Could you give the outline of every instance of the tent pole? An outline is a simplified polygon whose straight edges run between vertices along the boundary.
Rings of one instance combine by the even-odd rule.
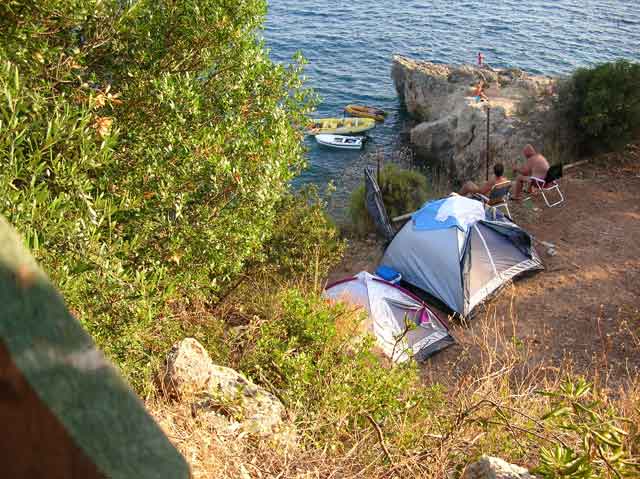
[[[381,160],[382,154],[381,156],[380,148],[378,148],[376,158],[377,156],[377,178],[378,186],[380,186],[381,182],[380,176],[381,172]]]
[[[486,179],[488,182],[489,176],[489,170],[490,154],[489,150],[490,146],[490,112],[491,108],[490,105],[487,105],[487,112],[486,135]]]

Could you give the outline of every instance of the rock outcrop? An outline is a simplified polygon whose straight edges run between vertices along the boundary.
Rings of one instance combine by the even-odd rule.
[[[548,108],[554,90],[555,80],[547,77],[529,75],[518,69],[494,70],[487,67],[442,65],[423,61],[417,61],[401,56],[393,56],[392,77],[399,95],[411,116],[420,123],[411,130],[411,142],[419,156],[431,160],[437,160],[453,178],[461,181],[485,176],[486,159],[487,106],[490,106],[490,153],[491,163],[500,162],[511,164],[521,157],[520,153],[524,144],[531,143],[540,150],[544,148],[545,133],[548,128]],[[472,95],[473,88],[480,80],[484,81],[489,102],[479,102]]]
[[[499,458],[487,456],[483,456],[480,460],[470,465],[466,468],[462,479],[535,479],[535,476],[530,474],[528,470],[519,466],[511,464]]]
[[[282,447],[294,447],[296,443],[295,428],[284,422],[285,408],[274,395],[250,381],[243,375],[232,369],[214,364],[203,346],[194,338],[187,338],[174,345],[167,356],[161,380],[165,392],[177,399],[190,402],[192,413],[206,422],[219,434],[227,437],[242,433],[265,439],[270,439]]]

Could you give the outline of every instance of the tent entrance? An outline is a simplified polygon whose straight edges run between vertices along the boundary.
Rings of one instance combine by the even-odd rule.
[[[471,309],[489,295],[509,280],[513,276],[505,273],[515,266],[530,260],[522,251],[514,247],[510,239],[491,228],[478,222],[471,228],[467,256],[468,266],[467,282],[469,302],[469,309]]]

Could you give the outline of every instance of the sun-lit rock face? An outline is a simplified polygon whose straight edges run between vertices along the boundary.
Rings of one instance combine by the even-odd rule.
[[[523,146],[529,142],[541,151],[549,140],[545,134],[549,128],[549,106],[555,92],[555,80],[548,77],[530,75],[518,69],[494,70],[488,67],[444,65],[414,60],[397,55],[393,57],[392,75],[396,88],[410,115],[420,123],[411,130],[410,139],[420,157],[435,160],[446,169],[454,180],[478,179],[485,174],[486,159],[487,107],[490,107],[490,166],[498,161],[509,165],[520,159]],[[489,101],[482,101],[473,95],[475,87],[480,81],[484,82],[484,91]]]
[[[265,389],[253,383],[243,375],[233,369],[214,364],[203,346],[194,338],[186,338],[173,346],[167,356],[161,380],[164,389],[169,395],[191,404],[192,414],[207,422],[220,436],[231,437],[243,433],[262,438],[270,439],[279,446],[288,447],[296,447],[296,433],[294,427],[284,422],[285,409],[282,403],[272,394]]]

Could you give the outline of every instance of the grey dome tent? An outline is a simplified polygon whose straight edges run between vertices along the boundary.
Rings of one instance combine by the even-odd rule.
[[[410,292],[396,285],[363,271],[354,276],[329,285],[324,292],[324,296],[332,301],[345,303],[363,311],[367,316],[364,325],[367,331],[375,337],[378,347],[395,362],[401,363],[412,357],[419,361],[423,361],[432,355],[454,343],[444,320],[421,300]]]
[[[453,311],[465,316],[507,282],[521,273],[543,269],[542,263],[533,246],[531,235],[498,212],[492,213],[486,212],[481,202],[454,194],[446,198],[426,203],[397,234],[385,252],[381,264],[392,268],[401,274],[404,281],[438,299]]]

